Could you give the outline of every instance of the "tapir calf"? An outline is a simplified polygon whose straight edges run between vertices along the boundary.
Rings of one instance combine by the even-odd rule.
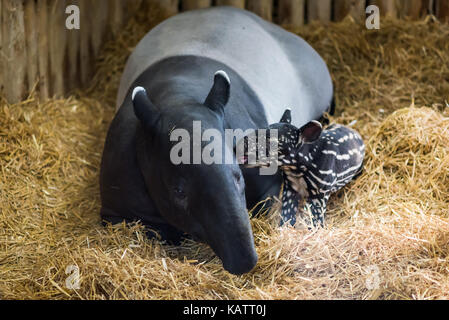
[[[324,218],[328,201],[331,194],[336,192],[345,186],[360,173],[363,168],[363,162],[365,151],[365,145],[359,133],[348,127],[337,124],[332,124],[324,130],[318,121],[312,121],[299,128],[291,124],[291,110],[287,109],[284,113],[279,123],[271,124],[267,129],[272,130],[277,130],[277,163],[283,174],[284,180],[282,195],[281,225],[289,221],[291,225],[295,224],[300,202],[305,198],[307,211],[310,209],[314,226],[319,224],[324,225]],[[267,143],[266,152],[266,159],[270,159],[269,154],[270,143]],[[249,166],[247,152],[242,163]],[[248,149],[252,145],[245,141],[245,148]],[[254,166],[266,165],[264,163],[260,163]],[[304,213],[300,208],[300,212]]]

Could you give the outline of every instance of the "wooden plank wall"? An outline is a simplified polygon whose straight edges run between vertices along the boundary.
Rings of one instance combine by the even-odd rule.
[[[26,97],[32,90],[36,90],[41,98],[45,99],[52,96],[60,96],[75,88],[87,83],[92,74],[94,62],[106,37],[107,32],[113,35],[117,34],[126,19],[125,14],[128,3],[122,0],[0,0],[0,7],[0,75],[0,92],[10,102],[16,102]],[[65,26],[65,21],[68,16],[65,12],[67,6],[72,4],[77,5],[80,9],[81,30],[68,30]],[[137,0],[128,0],[129,4],[133,4]]]
[[[449,0],[0,0],[0,93],[10,102],[20,101],[34,89],[44,99],[54,96],[61,96],[73,89],[86,85],[93,73],[95,59],[98,55],[102,45],[107,38],[116,36],[129,18],[146,2],[156,3],[169,16],[182,11],[221,5],[229,5],[250,10],[267,20],[289,27],[298,27],[306,23],[317,20],[325,23],[342,20],[349,15],[357,21],[362,22],[366,18],[365,9],[368,4],[378,5],[382,15],[400,18],[418,19],[428,14],[434,14],[443,21],[449,21]],[[67,15],[64,11],[68,5],[77,5],[80,10],[81,30],[69,30],[64,26]]]

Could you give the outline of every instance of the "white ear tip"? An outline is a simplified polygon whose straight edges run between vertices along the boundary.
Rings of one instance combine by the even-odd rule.
[[[220,76],[224,77],[229,84],[230,84],[230,79],[226,72],[222,70],[220,70],[216,72],[214,76],[220,75]]]
[[[135,96],[138,92],[142,92],[140,91],[146,92],[146,90],[142,87],[139,86],[135,87],[132,93],[132,100],[134,100]]]
[[[314,120],[310,121],[316,124],[321,127],[322,127],[321,123],[318,121]]]
[[[287,106],[286,111],[291,111],[292,109],[288,107]]]

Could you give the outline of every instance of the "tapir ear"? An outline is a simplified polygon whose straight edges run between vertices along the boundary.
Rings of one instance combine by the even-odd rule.
[[[299,135],[303,143],[307,143],[309,144],[314,142],[320,137],[322,130],[322,126],[320,122],[313,120],[315,121],[311,121],[299,129]]]
[[[215,73],[214,79],[214,83],[204,103],[204,105],[215,111],[219,111],[223,112],[224,108],[228,102],[230,95],[230,80],[228,75],[224,71],[220,70]]]
[[[286,123],[290,124],[292,119],[291,118],[291,109],[287,108],[284,113],[280,120],[280,123]]]
[[[146,91],[143,87],[135,87],[132,93],[132,100],[134,108],[134,112],[136,116],[141,122],[145,129],[149,129],[153,127],[157,121],[160,115],[159,111],[156,108],[148,97]]]

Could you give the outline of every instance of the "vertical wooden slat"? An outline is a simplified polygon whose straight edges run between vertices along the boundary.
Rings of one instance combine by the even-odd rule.
[[[125,13],[124,21],[128,21],[137,11],[141,5],[143,1],[144,0],[125,0],[123,6],[122,6]],[[100,0],[101,1],[105,1],[104,7],[105,5],[107,9],[107,3],[111,0]],[[156,2],[163,2],[163,0],[159,0]],[[95,2],[100,1],[98,0],[93,1]]]
[[[370,3],[378,6],[380,10],[380,14],[383,16],[388,16],[396,18],[398,17],[398,9],[399,3],[398,5],[398,0],[371,0]]]
[[[5,70],[4,61],[3,56],[2,58],[3,46],[3,37],[2,35],[3,31],[3,27],[0,30],[0,70]],[[4,85],[4,74],[0,74],[0,95],[3,95]],[[0,1],[0,26],[3,26],[2,15],[2,1]]]
[[[365,18],[366,0],[334,0],[334,20],[339,21],[343,20],[346,16],[350,15],[352,17],[357,21],[361,21]]]
[[[168,17],[174,15],[178,13],[179,9],[179,1],[177,0],[160,0],[158,3],[163,12],[164,15]]]
[[[10,103],[20,101],[26,90],[26,44],[24,20],[24,9],[22,1],[12,0],[2,0],[2,40],[3,44],[2,53],[3,65],[4,69],[1,71],[4,78],[4,89],[6,98]]]
[[[48,7],[47,0],[40,0],[37,2],[38,30],[38,53],[39,75],[39,87],[40,97],[45,100],[49,97],[49,76],[48,72],[49,68],[48,66],[49,60],[48,37],[48,28],[47,24],[48,18]]]
[[[253,12],[261,17],[266,20],[271,21],[272,21],[272,13],[273,1],[271,0],[247,0],[247,7],[246,7],[248,10]]]
[[[123,24],[124,20],[124,14],[123,5],[127,3],[120,0],[110,0],[109,2],[110,6],[109,15],[109,27],[113,36],[116,36],[120,30]]]
[[[90,41],[91,31],[92,27],[91,22],[92,21],[90,9],[89,0],[80,0],[80,31],[79,35],[80,45],[80,65],[81,87],[86,85],[91,74],[91,66],[92,62]],[[112,24],[110,29],[116,30],[112,28],[116,25]]]
[[[243,9],[245,8],[245,0],[216,0],[216,5],[219,6],[230,6],[237,7]]]
[[[80,34],[81,30],[84,30],[84,26],[80,24],[80,30],[74,29],[67,30],[67,35],[68,39],[67,46],[67,68],[65,86],[66,84],[66,91],[71,90],[78,87],[80,83],[80,66],[79,62],[80,46]],[[70,3],[79,7],[80,5],[79,0],[71,0]]]
[[[65,15],[66,1],[64,0],[53,0],[51,3],[49,21],[49,38],[50,60],[50,85],[51,95],[61,96],[65,93],[64,88],[64,72],[65,68],[64,61],[66,54],[67,32],[65,21],[66,13]]]
[[[96,0],[94,4],[91,4],[91,9],[93,19],[91,19],[92,28],[91,35],[91,44],[93,52],[94,57],[97,56],[104,41],[105,37],[106,29],[108,21],[108,8],[109,10],[108,1],[110,0]],[[134,1],[129,2],[137,6],[138,2]]]
[[[279,20],[279,24],[294,27],[302,26],[304,24],[305,8],[305,0],[279,0],[278,5],[279,5],[278,12]]]
[[[447,22],[449,22],[449,0],[437,0],[436,5],[436,14],[438,18],[442,21]]]
[[[398,14],[400,18],[403,18],[408,17],[415,20],[419,18],[421,16],[422,8],[424,4],[425,3],[421,0],[401,0],[399,1],[399,5]]]
[[[314,0],[310,1],[310,0],[308,2],[308,19],[309,21],[318,20],[324,22],[329,22],[331,19],[331,0]]]
[[[210,7],[212,3],[211,0],[182,0],[182,9],[184,10],[188,10],[204,8]]]
[[[38,80],[38,56],[37,25],[38,21],[36,18],[36,7],[34,1],[27,1],[24,3],[25,7],[25,24],[27,59],[27,77],[28,91],[31,91]]]
[[[422,15],[424,16],[430,14],[436,15],[435,14],[434,6],[435,0],[422,0],[423,2]]]

